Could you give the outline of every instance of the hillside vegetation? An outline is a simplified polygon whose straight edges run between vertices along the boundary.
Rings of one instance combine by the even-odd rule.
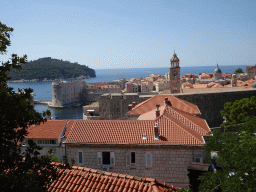
[[[82,76],[88,78],[92,77],[96,77],[95,70],[88,67],[89,66],[82,65],[75,63],[71,63],[68,61],[64,61],[48,57],[46,58],[41,58],[37,60],[31,61],[21,65],[22,67],[21,71],[15,70],[11,70],[9,74],[12,79],[10,80],[19,80],[23,79],[28,80],[37,79],[42,80],[46,78],[49,79],[56,79],[61,78],[65,79],[74,78]]]

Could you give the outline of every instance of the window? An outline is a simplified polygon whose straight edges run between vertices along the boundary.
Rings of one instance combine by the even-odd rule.
[[[146,153],[146,167],[152,167],[152,154],[150,153]]]
[[[38,140],[37,143],[40,144],[56,144],[56,140],[52,140],[46,139],[44,140]]]
[[[129,152],[127,153],[126,154],[126,166],[135,166],[136,159],[135,156],[135,152]]]
[[[131,152],[131,164],[135,164],[135,152]]]
[[[99,165],[114,165],[115,163],[115,157],[114,152],[110,152],[104,151],[102,152],[97,152],[98,164]]]
[[[82,164],[83,162],[83,156],[82,152],[78,152],[78,164]]]

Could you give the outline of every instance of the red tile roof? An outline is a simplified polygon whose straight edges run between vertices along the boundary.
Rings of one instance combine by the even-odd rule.
[[[72,128],[67,138],[66,142],[69,143],[92,144],[96,143],[121,144],[155,144],[178,145],[203,145],[204,141],[202,137],[199,133],[204,132],[203,128],[194,128],[195,130],[190,128],[176,119],[165,113],[161,116],[155,121],[151,120],[84,120],[79,120],[74,123]],[[159,133],[161,136],[159,140],[154,140],[154,129],[155,123],[158,123],[159,129]],[[146,140],[141,138],[146,135]]]
[[[205,120],[195,115],[200,113],[196,105],[186,102],[171,95],[166,96],[172,104],[165,105],[164,102],[166,95],[157,95],[135,106],[132,111],[136,111],[136,114],[141,114],[138,120],[79,120],[75,121],[66,141],[68,143],[93,144],[141,144],[184,145],[204,145],[204,140],[202,136],[206,135],[210,130]],[[158,136],[160,135],[159,139],[154,139],[155,132],[154,127],[156,122],[159,128]],[[159,109],[160,113],[158,117],[156,117],[156,104],[160,105]],[[144,135],[147,139],[141,139]]]
[[[174,107],[189,113],[194,114],[199,114],[200,112],[197,106],[191,103],[187,102],[172,95],[155,95],[149,99],[136,105],[132,110],[127,113],[127,115],[137,114],[141,114],[145,113],[149,111],[156,110],[156,105],[160,104],[160,107],[164,105],[164,100],[166,96],[168,99]]]
[[[133,176],[114,173],[106,172],[101,171],[82,167],[73,166],[71,170],[67,169],[58,169],[58,173],[63,174],[56,180],[52,181],[52,183],[47,186],[47,192],[56,192],[69,191],[78,192],[82,191],[91,192],[108,192],[112,191],[121,192],[175,192],[178,188],[152,178],[144,178]]]
[[[73,121],[63,120],[46,120],[48,121],[44,123],[40,123],[39,125],[33,125],[29,126],[27,130],[28,131],[28,135],[24,137],[28,139],[57,139],[61,134],[66,124],[67,124],[66,130],[65,132],[66,136],[69,132],[74,122],[74,119]]]

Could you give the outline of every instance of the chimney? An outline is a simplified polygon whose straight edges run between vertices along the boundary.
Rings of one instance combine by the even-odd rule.
[[[133,109],[136,105],[136,102],[132,102],[132,107]]]
[[[159,109],[160,105],[159,104],[155,106],[157,107],[156,113],[156,117],[157,119],[160,115],[160,110]]]
[[[133,107],[132,108],[132,104],[129,104],[128,107],[128,111],[131,111]]]
[[[169,98],[165,97],[164,104],[167,105],[168,105],[168,99]]]
[[[167,107],[167,105],[172,106],[171,102],[169,101],[167,97],[165,97],[165,99],[164,103]]]
[[[154,140],[159,140],[159,128],[157,123],[155,123],[154,130],[155,134],[154,135]]]

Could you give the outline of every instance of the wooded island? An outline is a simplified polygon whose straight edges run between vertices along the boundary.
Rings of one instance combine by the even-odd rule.
[[[21,64],[22,68],[21,70],[14,70],[12,69],[9,74],[10,74],[11,80],[38,80],[40,81],[45,80],[66,79],[79,78],[77,77],[85,78],[96,77],[95,70],[88,67],[88,66],[77,64],[79,63],[72,63],[68,61],[59,60],[57,59],[52,59],[51,57],[48,57],[44,58],[40,58],[37,60],[31,61],[24,64]]]

